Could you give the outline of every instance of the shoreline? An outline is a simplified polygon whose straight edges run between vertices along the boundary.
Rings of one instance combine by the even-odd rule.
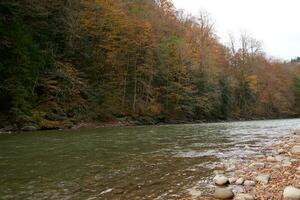
[[[297,119],[297,117],[291,117],[271,118],[267,118],[261,117],[263,118],[247,118],[229,119],[223,120],[219,119],[213,120],[195,120],[193,121],[189,120],[183,121],[185,120],[173,120],[165,122],[146,122],[131,120],[120,120],[120,119],[110,122],[80,122],[72,124],[63,122],[55,122],[55,126],[45,127],[40,127],[36,125],[25,125],[19,130],[12,126],[5,126],[0,129],[0,134],[24,133],[29,132],[45,131],[56,130],[68,130],[91,129],[105,128],[120,127],[129,127],[152,126],[176,125],[193,124],[200,124],[221,123],[244,122],[254,121],[275,120],[282,120]]]
[[[214,185],[214,192],[209,195],[198,196],[198,197],[192,196],[191,199],[211,200],[218,199],[250,200],[260,199],[258,200],[281,200],[285,199],[296,200],[300,200],[300,130],[296,130],[291,134],[276,141],[270,146],[263,148],[261,152],[242,161],[237,161],[234,163],[226,164],[222,170],[215,170],[216,175],[213,180],[212,185]]]

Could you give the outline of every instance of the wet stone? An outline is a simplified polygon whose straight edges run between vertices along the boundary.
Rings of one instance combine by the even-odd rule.
[[[225,188],[216,188],[216,189],[213,195],[215,197],[213,198],[220,199],[231,199],[235,196],[234,195],[231,189]]]

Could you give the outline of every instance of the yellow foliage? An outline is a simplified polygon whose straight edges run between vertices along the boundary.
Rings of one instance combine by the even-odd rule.
[[[249,87],[253,93],[256,93],[258,89],[257,90],[258,83],[257,79],[257,75],[251,75],[247,77],[247,83]]]

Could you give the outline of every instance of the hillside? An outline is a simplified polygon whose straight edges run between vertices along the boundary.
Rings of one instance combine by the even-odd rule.
[[[195,17],[176,10],[170,0],[76,0],[72,1],[58,0],[5,0],[0,3],[0,128],[13,129],[46,129],[69,128],[81,123],[101,122],[106,123],[143,124],[240,119],[293,117],[300,114],[300,72],[297,64],[270,59],[263,52],[260,42],[246,34],[242,34],[240,38],[232,38],[231,45],[227,46],[219,42],[210,18],[205,12]]]

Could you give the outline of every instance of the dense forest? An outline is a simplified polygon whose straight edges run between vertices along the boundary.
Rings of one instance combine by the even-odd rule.
[[[21,129],[29,125],[44,129],[67,127],[83,122],[132,122],[141,124],[240,119],[294,117],[300,113],[300,76],[299,63],[296,58],[292,63],[269,58],[263,51],[260,42],[245,33],[238,38],[231,37],[230,44],[221,44],[216,33],[210,16],[204,12],[195,17],[175,9],[171,0],[17,0],[1,0],[0,7],[0,127],[10,127]]]

